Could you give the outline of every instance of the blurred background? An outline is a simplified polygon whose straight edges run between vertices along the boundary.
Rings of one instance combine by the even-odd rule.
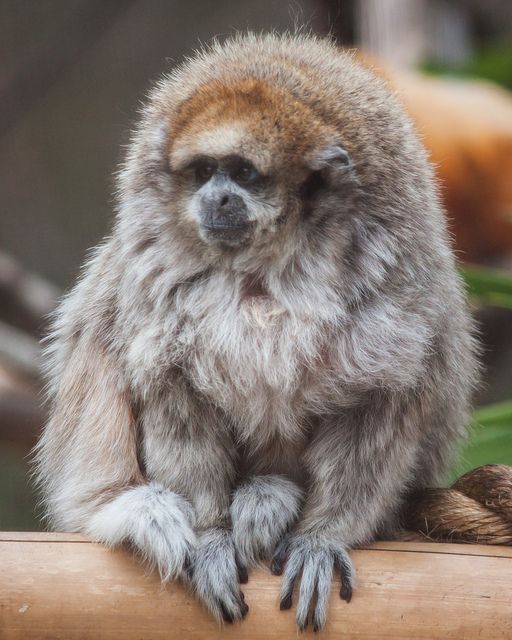
[[[108,231],[112,216],[113,175],[141,101],[153,81],[203,42],[245,29],[282,31],[304,25],[313,32],[334,37],[342,47],[356,48],[393,83],[411,113],[436,165],[454,243],[480,327],[485,363],[484,384],[476,400],[473,435],[452,475],[487,462],[512,463],[512,3],[508,0],[284,0],[188,0],[0,0],[0,417],[0,529],[40,529],[35,510],[36,497],[29,483],[27,455],[45,418],[39,399],[41,392],[39,338],[44,335],[46,319],[62,292],[71,285],[88,250]]]

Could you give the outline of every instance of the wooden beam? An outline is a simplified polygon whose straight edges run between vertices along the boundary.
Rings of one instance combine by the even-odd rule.
[[[281,612],[278,607],[279,580],[263,568],[253,571],[244,590],[250,610],[245,622],[221,628],[182,586],[173,583],[163,589],[156,576],[148,575],[130,553],[122,550],[112,552],[77,535],[0,532],[0,637],[4,640],[33,640],[45,638],[68,640],[162,639],[209,640],[278,640],[297,639],[293,610]],[[374,544],[352,553],[358,573],[358,588],[350,605],[341,601],[333,588],[328,627],[318,638],[399,639],[512,638],[512,548],[449,544],[395,542]],[[309,629],[304,636],[314,636]]]

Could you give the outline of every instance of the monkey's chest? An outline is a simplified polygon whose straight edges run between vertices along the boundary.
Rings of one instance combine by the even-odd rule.
[[[319,393],[323,377],[321,368],[315,365],[320,359],[320,337],[313,332],[312,327],[298,321],[284,317],[259,325],[243,317],[222,327],[204,325],[201,331],[194,331],[194,346],[188,350],[183,366],[185,374],[198,392],[206,397],[226,414],[243,442],[254,438],[267,442],[277,437],[291,442],[300,440],[306,427],[307,417]]]

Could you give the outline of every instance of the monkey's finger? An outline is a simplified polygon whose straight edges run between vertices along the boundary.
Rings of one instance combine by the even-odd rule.
[[[237,570],[238,575],[238,579],[241,584],[246,584],[248,581],[248,570],[246,565],[240,558],[238,554],[236,554],[235,559]]]
[[[295,581],[302,571],[304,562],[303,555],[299,549],[295,548],[291,552],[289,556],[284,570],[284,574],[281,592],[280,609],[283,610],[290,609],[292,605],[292,597]]]
[[[221,612],[222,617],[224,621],[225,622],[229,624],[233,623],[235,619],[235,616],[234,612],[230,611],[227,607],[222,600],[218,599],[217,604]]]
[[[280,610],[287,610],[291,608],[292,604],[292,598],[294,587],[295,581],[297,576],[295,575],[290,577],[286,584],[281,591]]]
[[[193,580],[194,568],[192,559],[190,555],[191,554],[187,554],[185,558],[183,569],[185,577],[190,581],[192,581]]]
[[[242,591],[238,591],[237,593],[233,593],[233,596],[237,604],[239,614],[235,617],[242,619],[246,616],[249,610],[249,606],[245,603],[245,597]]]
[[[350,602],[352,597],[353,591],[352,586],[348,583],[344,581],[343,580],[340,590],[340,598],[344,600],[348,603]]]
[[[248,606],[245,602],[243,593],[234,589],[226,593],[226,598],[222,597],[216,598],[216,604],[221,614],[222,619],[227,623],[231,624],[236,620],[243,619],[249,610]]]
[[[331,589],[334,564],[332,557],[320,562],[317,569],[316,594],[316,601],[314,608],[312,619],[312,623],[313,631],[317,632],[323,628],[326,623],[329,598]]]
[[[290,544],[290,537],[286,534],[281,540],[277,546],[272,558],[270,568],[272,575],[282,575],[285,562],[287,557]]]
[[[245,597],[243,593],[244,592],[240,592],[239,599],[239,603],[241,615],[242,620],[246,616],[249,610],[249,607],[245,601]]]
[[[349,603],[352,597],[354,578],[354,572],[352,563],[347,553],[341,552],[336,555],[336,566],[340,572],[341,578],[340,598]]]
[[[298,627],[301,631],[305,630],[308,624],[308,615],[314,596],[318,579],[317,557],[309,556],[304,564],[301,579],[296,612],[296,622]]]
[[[239,567],[238,568],[238,574],[239,582],[242,584],[246,584],[248,581],[248,571],[246,566],[241,566]]]

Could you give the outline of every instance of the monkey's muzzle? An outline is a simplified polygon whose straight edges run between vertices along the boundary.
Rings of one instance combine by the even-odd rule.
[[[203,199],[200,215],[200,225],[204,239],[224,243],[233,246],[245,242],[252,234],[254,222],[249,220],[247,207],[242,197],[236,194],[226,192],[217,196]]]

